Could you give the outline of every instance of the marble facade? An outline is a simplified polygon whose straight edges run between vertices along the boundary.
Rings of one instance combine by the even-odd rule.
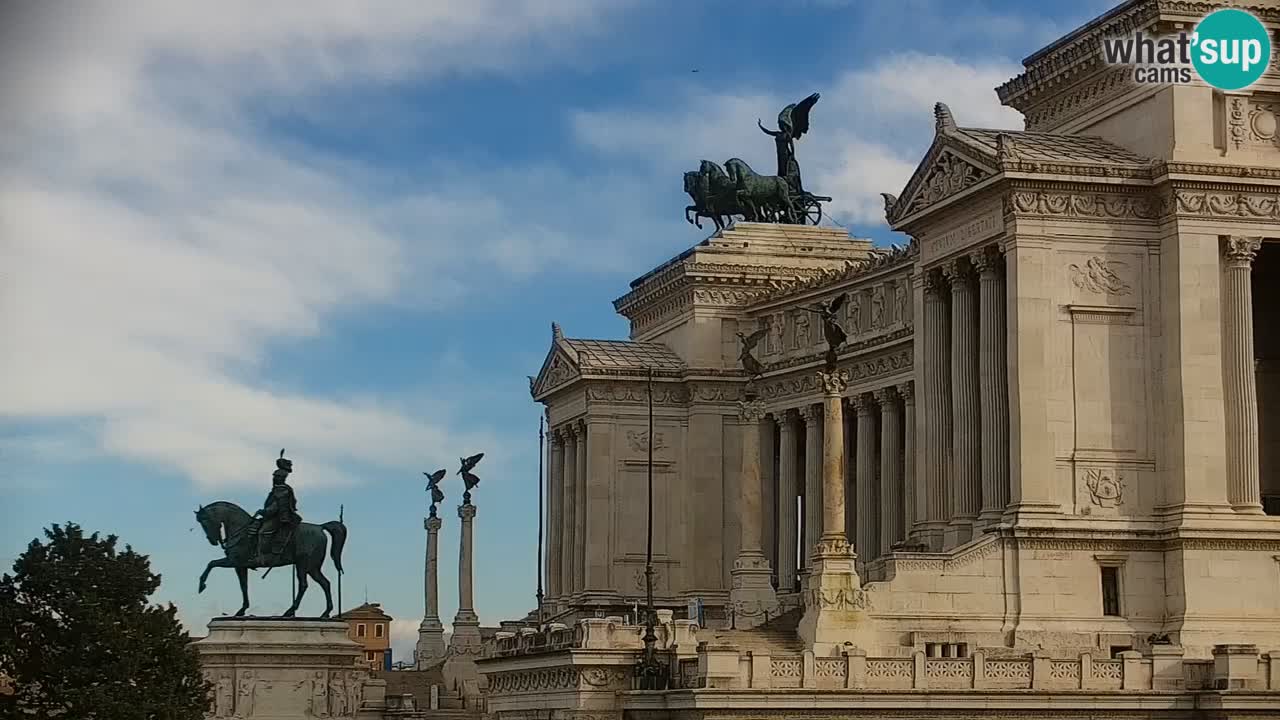
[[[849,563],[868,653],[909,653],[935,643],[1052,652],[1147,650],[1152,636],[1166,635],[1191,657],[1209,658],[1215,645],[1248,642],[1280,649],[1280,519],[1263,511],[1280,501],[1280,411],[1258,399],[1280,397],[1280,332],[1266,279],[1280,280],[1280,142],[1267,133],[1280,111],[1280,79],[1274,67],[1249,92],[1225,94],[1203,85],[1144,87],[1118,82],[1113,69],[1073,52],[1124,24],[1174,28],[1190,11],[1173,3],[1132,2],[1027,60],[1027,71],[996,90],[1002,101],[1026,115],[1026,132],[962,127],[944,104],[935,107],[935,140],[902,193],[886,196],[886,217],[904,245],[883,250],[834,228],[738,223],[636,280],[614,307],[631,321],[630,341],[575,340],[554,327],[551,350],[531,389],[551,421],[547,590],[558,620],[626,613],[643,594],[645,456],[654,442],[656,592],[660,606],[681,609],[691,597],[703,600],[708,625],[750,627],[765,604],[780,612],[803,606],[827,531],[835,526],[854,553]],[[818,375],[823,347],[816,319],[802,308],[847,293],[839,368],[848,381],[833,398]],[[761,413],[747,413],[735,333],[769,329],[757,352],[768,371],[757,383]],[[757,574],[767,566],[774,595],[734,602],[744,557]],[[655,432],[648,438],[644,376],[654,369]],[[1071,74],[1069,89],[1045,78]],[[1277,9],[1262,11],[1266,22],[1280,22]]]

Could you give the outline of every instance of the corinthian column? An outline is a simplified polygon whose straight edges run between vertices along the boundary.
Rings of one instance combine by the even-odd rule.
[[[476,507],[467,501],[457,509],[461,523],[461,535],[459,547],[458,588],[459,606],[452,624],[452,633],[443,670],[445,681],[448,686],[461,688],[467,680],[475,679],[478,675],[474,661],[482,654],[482,642],[479,628],[480,624],[473,605],[473,521],[476,514]]]
[[[777,502],[778,592],[791,593],[795,591],[797,564],[797,538],[798,534],[796,502],[797,496],[797,428],[798,420],[795,411],[786,411],[780,424],[779,485]]]
[[[923,438],[924,448],[923,485],[924,513],[921,519],[922,538],[934,552],[941,549],[947,516],[951,453],[950,322],[945,277],[937,271],[927,271],[924,277],[923,335],[924,355],[920,374],[923,387]]]
[[[856,551],[864,564],[878,556],[879,519],[876,498],[876,446],[877,442],[875,408],[875,402],[871,394],[859,394],[852,399],[857,418],[856,435],[857,446],[856,457],[856,474],[855,478],[858,512]]]
[[[760,437],[765,413],[764,403],[750,395],[747,400],[740,403],[740,417],[742,421],[742,468],[739,485],[738,512],[740,532],[739,549],[732,571],[732,587],[730,598],[734,608],[735,627],[746,629],[765,623],[769,617],[776,617],[778,604],[771,582],[771,570],[769,562],[762,550],[761,508],[762,498]]]
[[[804,504],[804,544],[801,550],[801,560],[806,562],[815,548],[821,534],[823,496],[822,489],[822,405],[809,405],[804,408],[802,413],[805,425],[805,481]]]
[[[562,590],[562,538],[564,534],[563,439],[558,429],[550,432],[550,486],[548,490],[547,576],[548,596],[553,601],[560,597]]]
[[[424,528],[427,532],[425,563],[424,595],[425,605],[424,617],[419,627],[419,638],[416,645],[416,662],[418,669],[423,669],[430,661],[444,656],[443,629],[439,614],[438,579],[438,534],[443,522],[436,514],[436,507],[433,503],[430,516],[424,520]]]
[[[945,269],[951,284],[951,355],[954,480],[952,484],[950,522],[948,533],[949,545],[959,545],[969,540],[981,503],[980,415],[977,340],[977,318],[970,265],[962,260],[952,260]]]
[[[897,396],[892,388],[884,388],[874,392],[881,409],[880,418],[881,461],[880,466],[880,526],[879,553],[883,555],[888,553],[894,544],[904,538],[903,525],[903,486],[902,471],[903,453],[901,420]]]
[[[981,379],[981,455],[982,505],[978,523],[982,527],[998,523],[1009,501],[1009,483],[1008,404],[1005,287],[1003,272],[1003,257],[996,248],[988,248],[973,255],[971,259],[979,272],[979,301],[981,317],[979,323],[979,372]]]
[[[582,525],[582,518],[577,515],[576,490],[578,436],[573,426],[561,428],[563,443],[561,476],[563,488],[563,524],[561,554],[561,593],[566,602],[570,595],[581,588],[574,584],[574,550],[578,528]]]
[[[915,458],[916,413],[915,408],[914,383],[910,381],[897,385],[896,389],[903,402],[904,421],[903,460],[903,532],[905,537],[913,537],[916,533],[915,524],[924,517],[923,503],[924,495],[916,485]]]
[[[577,437],[575,471],[575,512],[577,525],[574,536],[574,550],[573,573],[575,591],[586,589],[586,564],[587,530],[588,526],[586,509],[587,505],[587,434],[585,424],[575,422],[573,429]]]
[[[1224,265],[1222,289],[1223,319],[1223,357],[1225,413],[1225,425],[1227,441],[1227,497],[1235,511],[1258,515],[1261,511],[1258,418],[1253,331],[1251,272],[1252,263],[1261,246],[1261,239],[1257,237],[1224,236],[1222,240],[1224,253]]]

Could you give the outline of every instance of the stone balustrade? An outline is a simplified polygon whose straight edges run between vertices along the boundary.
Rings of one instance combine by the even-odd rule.
[[[704,644],[698,646],[697,658],[680,661],[673,678],[673,688],[860,690],[1088,690],[1092,691],[1227,690],[1280,691],[1280,652],[1260,654],[1255,646],[1217,646],[1213,660],[1184,660],[1180,646],[1154,645],[1149,656],[1131,650],[1114,659],[1100,658],[1084,652],[1073,658],[1055,658],[1042,651],[1019,657],[990,657],[980,650],[965,658],[934,658],[917,651],[911,657],[869,657],[859,648],[850,648],[840,657],[817,657],[809,650],[799,654],[771,654],[759,651],[739,652],[736,647]]]
[[[627,623],[622,617],[585,618],[572,627],[553,623],[540,631],[533,628],[522,628],[517,631],[496,633],[487,653],[487,657],[505,657],[561,651],[571,649],[610,650],[642,650],[644,626]],[[657,647],[664,650],[679,647],[691,654],[696,645],[697,624],[692,621],[674,619],[671,610],[659,610],[655,633],[658,639]]]

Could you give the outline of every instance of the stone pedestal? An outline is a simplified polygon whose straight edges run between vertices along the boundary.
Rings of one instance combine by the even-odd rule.
[[[860,588],[860,580],[855,568],[856,555],[851,551],[844,528],[845,516],[843,414],[841,395],[847,386],[847,375],[842,371],[818,373],[824,392],[823,473],[823,532],[812,556],[802,595],[804,614],[798,627],[798,634],[816,657],[840,657],[847,643],[864,648],[870,646],[871,630],[866,593]]]
[[[347,624],[340,621],[269,619],[214,619],[208,625],[208,636],[194,643],[198,651],[205,679],[213,685],[212,719],[223,720],[302,720],[312,718],[356,719],[380,717],[385,696],[385,681],[370,681],[368,672],[360,668],[361,647],[347,636]]]
[[[729,597],[733,606],[734,624],[738,629],[748,629],[757,626],[778,615],[778,602],[771,580],[772,572],[768,559],[762,551],[761,505],[762,499],[760,438],[761,424],[765,415],[765,407],[762,401],[751,397],[740,405],[740,415],[743,421],[742,468],[740,479],[738,514],[740,527],[739,551],[732,570],[732,589]]]
[[[424,595],[425,605],[424,617],[419,627],[419,638],[416,644],[416,665],[419,670],[444,657],[443,626],[439,617],[438,578],[438,534],[443,522],[435,514],[435,508],[433,504],[431,516],[425,520],[424,526],[428,533],[426,550]]]

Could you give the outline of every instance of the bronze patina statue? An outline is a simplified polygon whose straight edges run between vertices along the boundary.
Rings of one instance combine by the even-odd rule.
[[[463,496],[464,505],[469,505],[471,502],[471,491],[481,482],[479,477],[470,472],[484,456],[484,452],[460,459],[461,467],[458,474],[462,476],[464,482],[465,488]]]
[[[741,348],[739,358],[741,364],[748,377],[753,380],[763,374],[765,367],[753,354],[755,347],[767,332],[768,327],[763,327],[748,335],[738,332],[736,334],[741,343]]]
[[[443,491],[439,487],[439,483],[446,474],[446,470],[442,468],[432,473],[423,472],[423,474],[428,477],[428,483],[425,489],[431,494],[430,517],[437,517],[437,505],[445,499]]]
[[[235,503],[220,501],[198,507],[195,515],[210,544],[222,548],[225,557],[210,561],[199,579],[198,592],[204,591],[209,573],[216,567],[235,568],[240,583],[243,603],[236,616],[243,616],[249,607],[247,587],[249,569],[293,565],[297,579],[297,592],[290,607],[282,616],[293,617],[312,578],[320,585],[326,595],[326,608],[320,617],[329,617],[333,607],[329,582],[322,571],[327,544],[337,572],[342,573],[341,555],[347,536],[346,526],[339,520],[316,524],[301,522],[293,490],[286,481],[292,470],[292,462],[285,458],[282,450],[273,475],[273,485],[262,510],[252,516]],[[326,537],[326,532],[332,539],[331,545]]]
[[[825,359],[825,365],[828,372],[836,368],[837,350],[847,341],[847,334],[840,324],[837,314],[847,301],[847,293],[841,293],[826,303],[819,302],[810,308],[801,308],[812,313],[819,315],[827,348]]]
[[[282,449],[273,474],[273,485],[264,503],[263,509],[254,514],[261,520],[258,535],[259,565],[271,568],[275,559],[281,555],[286,545],[292,537],[301,518],[297,511],[296,497],[286,478],[292,473],[292,462],[284,457],[284,449]]]
[[[777,174],[772,176],[756,174],[742,159],[732,158],[724,163],[724,168],[708,160],[701,161],[699,170],[684,173],[684,190],[694,202],[685,209],[687,221],[701,227],[700,218],[710,218],[718,230],[724,229],[731,218],[740,216],[747,221],[792,224],[818,224],[822,215],[821,202],[831,201],[830,197],[816,195],[804,190],[793,143],[809,131],[809,113],[820,97],[815,92],[800,102],[787,105],[778,116],[778,130],[769,130],[758,120],[759,128],[774,139],[778,166]]]

